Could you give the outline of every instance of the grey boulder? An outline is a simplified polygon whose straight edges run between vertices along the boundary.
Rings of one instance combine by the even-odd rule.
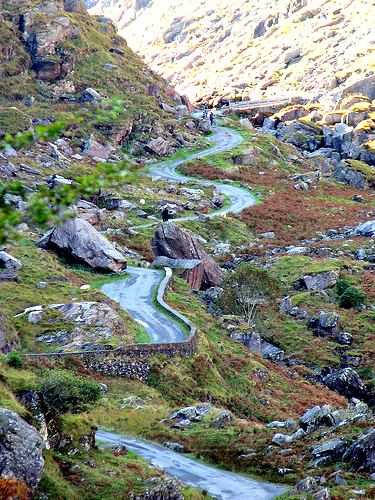
[[[363,223],[359,225],[354,229],[353,234],[353,235],[369,237],[374,237],[375,235],[375,220],[371,220]]]
[[[343,457],[343,461],[349,462],[352,471],[364,471],[375,472],[375,429],[371,428],[364,434],[357,439],[346,451]]]
[[[335,270],[327,271],[311,275],[306,275],[300,276],[299,280],[296,282],[295,287],[298,289],[305,289],[309,291],[317,291],[333,287],[336,283],[339,276],[339,272]]]
[[[4,268],[13,271],[22,269],[22,265],[21,261],[14,257],[10,254],[4,251],[0,251],[0,268]]]
[[[115,247],[88,222],[80,217],[74,219],[70,219],[61,225],[56,227],[47,233],[39,242],[40,247],[54,250],[74,259],[85,263],[91,267],[103,271],[111,271],[118,272],[126,268],[126,259]]]
[[[44,462],[43,455],[44,443],[42,438],[35,428],[24,421],[18,414],[4,408],[0,408],[0,477],[14,479],[21,482],[25,482],[26,486],[33,492],[34,492],[43,473]]]

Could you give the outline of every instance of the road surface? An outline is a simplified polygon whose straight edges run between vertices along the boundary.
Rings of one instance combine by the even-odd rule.
[[[282,486],[261,482],[233,473],[220,470],[214,467],[203,464],[166,448],[143,440],[120,435],[110,432],[99,430],[96,434],[96,439],[109,445],[122,444],[127,448],[142,457],[155,466],[162,469],[167,473],[196,488],[207,491],[211,495],[220,500],[267,500],[272,499],[276,496],[282,494],[285,490]]]
[[[102,292],[115,301],[126,311],[130,314],[131,317],[142,325],[148,333],[152,343],[161,343],[178,342],[186,339],[186,335],[177,323],[174,322],[154,307],[153,300],[154,294],[160,283],[163,277],[162,271],[156,269],[128,267],[126,272],[131,275],[123,280],[111,282],[106,284],[101,287]]]
[[[132,318],[142,324],[148,333],[152,343],[178,342],[187,338],[180,326],[155,308],[152,300],[155,292],[162,278],[161,271],[152,269],[130,267],[126,270],[131,276],[125,279],[106,284],[100,289],[109,297],[121,305],[123,309],[129,313]],[[193,153],[183,160],[170,160],[154,165],[150,171],[152,175],[177,182],[193,179],[175,171],[179,166],[188,161],[223,151],[232,149],[243,141],[241,135],[236,131],[222,127],[216,127],[211,140],[214,144],[204,151]],[[229,197],[230,202],[226,207],[210,213],[208,217],[221,216],[230,212],[240,212],[245,208],[256,204],[256,198],[246,189],[219,182],[206,181],[202,180],[201,185],[215,185],[218,190]],[[197,215],[174,219],[179,221],[198,219]],[[138,227],[147,227],[160,222],[156,221]]]
[[[261,482],[203,464],[161,446],[138,439],[124,436],[98,429],[96,436],[98,440],[110,444],[123,444],[155,466],[160,467],[167,473],[201,490],[205,490],[211,495],[221,500],[265,500],[272,499],[286,490],[281,486]],[[187,338],[179,326],[154,307],[153,300],[154,294],[162,279],[162,271],[151,269],[130,267],[126,270],[131,275],[126,279],[106,284],[101,288],[106,295],[115,301],[146,329],[153,343],[162,342],[178,342]],[[192,179],[175,171],[179,166],[188,161],[231,149],[241,143],[242,137],[235,131],[221,127],[216,129],[212,138],[213,146],[201,152],[192,154],[184,160],[167,161],[156,165],[151,168],[152,175],[178,182]],[[220,182],[200,181],[206,185],[213,185],[230,199],[229,205],[208,215],[210,218],[232,212],[237,213],[256,203],[256,199],[248,190]],[[188,216],[177,220],[194,220],[198,216]]]
[[[185,175],[177,172],[177,168],[183,164],[194,159],[202,158],[217,153],[230,150],[240,144],[243,140],[239,133],[231,129],[224,127],[215,127],[214,132],[210,139],[214,145],[200,152],[193,153],[186,158],[181,160],[168,160],[156,164],[150,168],[151,175],[168,180],[179,182],[193,181],[198,182],[197,178]],[[221,209],[205,214],[206,216],[210,217],[222,216],[229,213],[240,213],[246,208],[255,205],[256,201],[255,196],[246,189],[217,181],[208,181],[199,179],[199,184],[204,185],[215,186],[217,190],[227,196],[231,202],[228,205]],[[199,215],[192,215],[173,219],[173,221],[178,221],[197,220]],[[154,221],[142,225],[136,226],[135,229],[152,226],[159,223],[159,221]]]

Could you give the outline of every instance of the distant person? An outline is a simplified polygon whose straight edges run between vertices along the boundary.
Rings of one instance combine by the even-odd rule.
[[[170,215],[169,211],[167,207],[166,207],[162,210],[162,214],[161,212],[163,222],[167,222],[169,220],[170,216]]]
[[[204,109],[203,114],[203,119],[207,119],[208,115],[208,113],[207,109]]]
[[[213,126],[215,118],[213,113],[211,112],[209,116],[211,126]]]

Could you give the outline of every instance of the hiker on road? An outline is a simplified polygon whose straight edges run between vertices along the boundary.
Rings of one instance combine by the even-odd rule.
[[[211,126],[213,126],[215,118],[213,113],[211,112],[209,116]]]
[[[161,212],[163,222],[167,222],[169,220],[170,216],[170,215],[169,211],[167,207],[166,207],[162,210],[162,214]]]

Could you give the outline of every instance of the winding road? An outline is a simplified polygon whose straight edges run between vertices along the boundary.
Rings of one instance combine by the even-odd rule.
[[[229,151],[239,145],[243,140],[242,136],[237,132],[231,129],[224,127],[214,127],[214,133],[209,138],[213,145],[205,150],[193,153],[184,159],[176,160],[168,160],[156,164],[150,168],[150,175],[172,181],[180,182],[193,181],[197,182],[196,178],[182,174],[177,172],[177,168],[188,161],[201,158],[225,151]],[[199,184],[207,186],[215,186],[215,188],[229,198],[230,203],[224,207],[205,215],[211,218],[225,215],[229,213],[239,213],[245,209],[256,204],[256,197],[246,189],[229,184],[217,181],[208,181],[199,179]],[[197,220],[199,215],[192,215],[173,219],[174,222],[178,221]],[[135,229],[152,226],[159,223],[157,220],[152,222],[137,226]]]
[[[101,289],[106,295],[116,302],[144,327],[153,343],[174,342],[180,342],[186,339],[186,335],[179,325],[154,307],[153,300],[154,294],[162,279],[162,275],[159,270],[143,268],[130,267],[126,270],[130,276],[122,280],[106,284]],[[187,158],[178,160],[169,160],[156,164],[150,168],[150,174],[161,178],[178,182],[197,179],[182,174],[176,171],[179,166],[186,162],[214,154],[219,152],[231,150],[243,141],[240,133],[225,127],[215,127],[214,132],[210,139],[213,145],[205,150],[191,154]],[[231,202],[222,209],[209,213],[208,217],[222,216],[229,213],[238,213],[246,208],[255,204],[256,200],[255,196],[246,189],[217,181],[198,180],[202,185],[214,185],[218,191],[226,195]],[[174,219],[173,221],[182,221],[198,219],[198,214]],[[136,228],[149,227],[160,222],[154,221]]]
[[[161,446],[135,438],[120,435],[110,432],[99,430],[96,434],[97,439],[108,444],[123,444],[130,450],[135,452],[157,467],[161,467],[169,474],[199,489],[204,490],[216,498],[224,500],[270,500],[286,490],[281,486],[261,482],[203,464]],[[163,276],[161,271],[153,269],[130,267],[126,270],[130,276],[123,280],[105,284],[101,289],[106,295],[116,302],[144,327],[153,343],[180,342],[186,339],[186,335],[180,326],[155,307],[153,299],[162,282]],[[151,175],[178,182],[196,179],[180,174],[176,170],[179,166],[188,161],[232,149],[243,141],[242,137],[235,131],[222,127],[216,127],[214,133],[210,138],[214,145],[203,151],[194,153],[182,160],[169,160],[152,166],[150,170]],[[225,207],[209,214],[209,217],[222,216],[230,212],[237,213],[256,203],[256,198],[246,189],[224,183],[200,180],[202,185],[213,185],[230,199],[230,203]],[[180,221],[198,219],[197,215],[174,219]],[[151,226],[159,222],[153,222],[140,227]]]
[[[144,458],[154,466],[161,468],[170,475],[178,478],[182,481],[208,493],[218,499],[223,500],[267,500],[272,499],[276,496],[281,494],[285,491],[284,487],[273,484],[260,482],[243,476],[218,469],[191,459],[183,455],[172,451],[164,447],[142,440],[119,435],[111,432],[103,431],[97,431],[96,436],[98,441],[111,445],[123,444],[128,449],[136,453]]]
[[[128,267],[127,272],[130,276],[123,280],[117,281],[103,285],[101,289],[108,297],[120,304],[121,307],[129,313],[132,318],[144,327],[153,343],[161,343],[178,342],[186,340],[186,335],[180,326],[155,308],[153,301],[154,295],[162,280],[163,276],[162,271],[155,269]]]

